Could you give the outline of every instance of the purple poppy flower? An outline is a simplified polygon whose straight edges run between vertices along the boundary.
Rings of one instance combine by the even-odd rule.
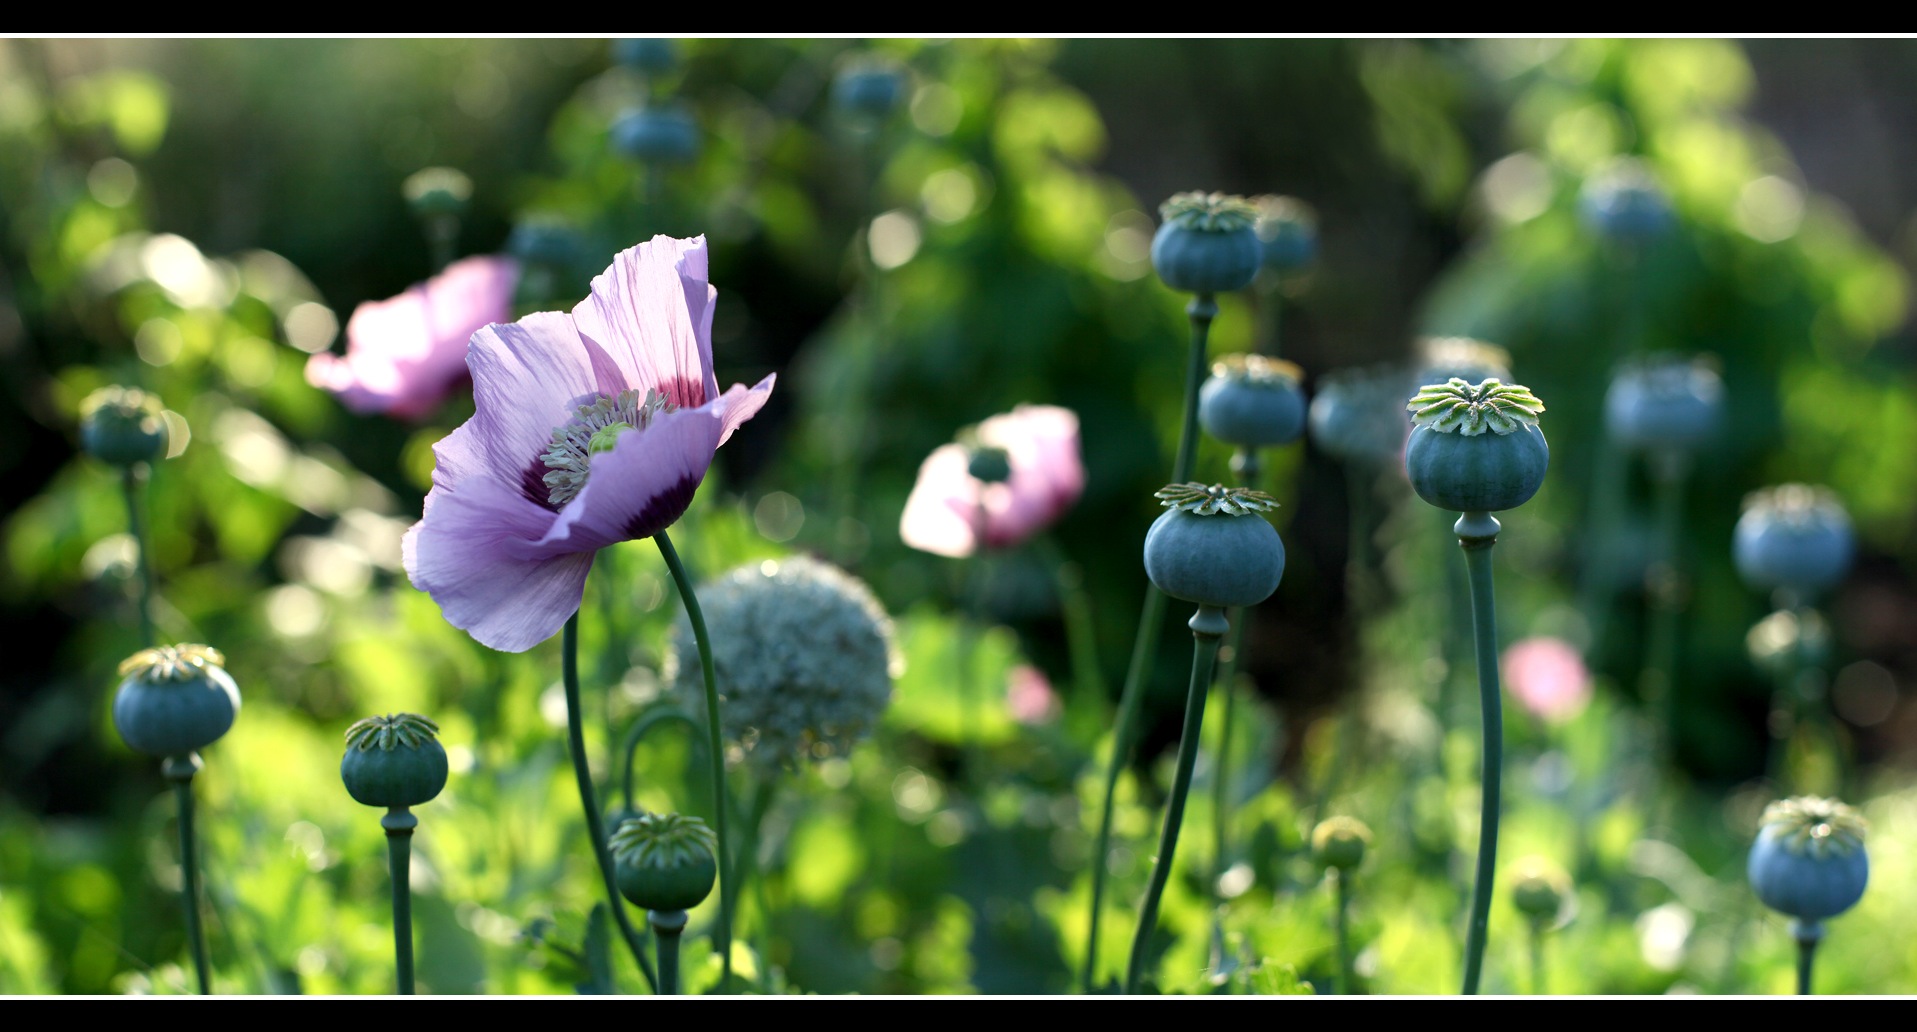
[[[472,336],[467,360],[474,382],[476,414],[435,447],[436,466],[423,517],[405,536],[402,559],[413,584],[434,597],[448,621],[495,650],[523,652],[554,634],[578,608],[596,550],[618,542],[656,535],[683,515],[720,445],[763,406],[775,383],[772,374],[750,389],[738,384],[721,395],[712,366],[710,337],[715,290],[708,284],[706,241],[659,237],[620,253],[572,313],[536,313],[511,324],[487,325]]]

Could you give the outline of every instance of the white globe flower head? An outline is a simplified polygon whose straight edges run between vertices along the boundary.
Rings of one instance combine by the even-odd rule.
[[[711,641],[725,740],[755,766],[767,770],[843,755],[874,729],[891,697],[893,680],[904,669],[887,614],[866,584],[831,565],[802,556],[745,565],[698,589]],[[682,618],[675,630],[665,672],[669,682],[703,712],[703,686],[699,655],[688,623]]]

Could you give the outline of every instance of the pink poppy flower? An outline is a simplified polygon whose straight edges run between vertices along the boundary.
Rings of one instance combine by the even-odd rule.
[[[986,548],[1005,548],[1017,545],[1055,522],[1078,500],[1084,489],[1085,473],[1080,456],[1078,419],[1072,411],[1057,406],[1019,405],[1012,412],[985,419],[976,429],[977,446],[1004,450],[1010,473],[1004,481],[986,483],[971,475],[968,448],[955,442],[935,449],[923,463],[901,517],[900,538],[912,548],[950,557],[970,556],[978,549],[981,537]]]
[[[661,236],[619,254],[572,313],[536,313],[514,323],[487,325],[472,336],[468,361],[474,382],[476,414],[434,448],[437,462],[424,516],[403,539],[403,563],[414,584],[434,597],[448,621],[495,650],[525,651],[554,634],[578,608],[596,550],[613,543],[656,535],[683,515],[720,445],[763,406],[775,383],[772,374],[750,389],[738,384],[721,394],[711,365],[711,325],[716,292],[708,283],[705,239],[680,240]]]
[[[347,354],[320,353],[309,358],[305,373],[309,383],[335,394],[354,412],[423,420],[467,378],[466,357],[469,338],[485,324],[508,321],[520,268],[511,258],[477,255],[451,264],[440,274],[386,301],[361,303],[347,322]]]
[[[1592,680],[1578,650],[1564,640],[1553,637],[1532,637],[1515,643],[1504,651],[1501,666],[1510,692],[1523,708],[1548,723],[1561,723],[1574,717],[1586,707],[1592,694]]]

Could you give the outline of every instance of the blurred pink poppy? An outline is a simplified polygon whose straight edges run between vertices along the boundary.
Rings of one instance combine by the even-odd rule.
[[[360,414],[377,414],[422,421],[466,379],[468,342],[474,333],[488,324],[510,322],[519,269],[513,259],[478,255],[451,264],[440,274],[387,301],[360,303],[346,325],[347,351],[343,357],[327,352],[311,356],[306,369],[307,382],[337,395],[347,407]]]
[[[1013,668],[1008,675],[1006,703],[1008,712],[1016,722],[1028,725],[1044,724],[1056,719],[1062,708],[1058,695],[1042,672],[1030,665],[1020,665]]]
[[[1523,708],[1546,722],[1562,723],[1578,715],[1589,702],[1592,692],[1592,680],[1578,650],[1564,640],[1553,637],[1533,637],[1515,643],[1505,650],[1501,664],[1506,682],[1512,695]]]
[[[1007,548],[1021,543],[1058,520],[1081,497],[1086,476],[1080,456],[1078,418],[1072,411],[1057,406],[1019,405],[1010,413],[990,417],[979,424],[975,431],[976,447],[1003,450],[1010,474],[1003,481],[986,483],[971,475],[971,454],[965,445],[954,443],[936,448],[923,463],[901,517],[900,534],[904,543],[919,550],[952,557],[966,557],[978,550],[981,538],[987,548]]]

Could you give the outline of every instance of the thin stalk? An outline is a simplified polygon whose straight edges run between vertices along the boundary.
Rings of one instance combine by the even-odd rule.
[[[410,898],[410,841],[418,819],[405,807],[393,807],[381,819],[381,825],[387,834],[394,929],[398,995],[411,995],[415,994],[414,958]]]
[[[1093,882],[1085,960],[1081,978],[1082,991],[1092,992],[1099,944],[1098,934],[1107,872],[1115,792],[1120,772],[1129,762],[1136,739],[1144,689],[1154,663],[1166,598],[1155,586],[1148,586],[1130,664],[1119,701],[1113,749],[1106,774],[1100,823],[1093,855]],[[1191,333],[1181,435],[1170,482],[1181,483],[1189,480],[1197,446],[1197,399],[1208,365],[1208,331],[1218,309],[1212,294],[1196,294],[1187,307]]]
[[[660,995],[678,995],[680,991],[679,967],[681,934],[688,920],[686,912],[682,910],[669,911],[649,911],[649,921],[657,943]]]
[[[1040,539],[1040,547],[1053,569],[1060,596],[1064,624],[1072,670],[1075,697],[1084,701],[1079,705],[1088,706],[1105,695],[1105,684],[1099,667],[1093,607],[1085,588],[1082,568],[1064,556],[1053,541],[1049,537]]]
[[[1213,871],[1212,886],[1214,903],[1223,904],[1218,895],[1218,880],[1229,867],[1230,754],[1234,725],[1236,692],[1235,687],[1239,651],[1243,646],[1245,611],[1240,609],[1230,611],[1227,618],[1232,624],[1228,645],[1228,655],[1217,682],[1223,701],[1219,736],[1214,755],[1212,786],[1213,792]]]
[[[1501,797],[1502,742],[1502,701],[1499,677],[1492,555],[1500,523],[1487,512],[1462,513],[1454,528],[1466,556],[1470,582],[1483,730],[1483,754],[1480,837],[1466,947],[1462,994],[1474,995],[1478,992],[1493,889]]]
[[[441,273],[454,260],[461,221],[456,216],[442,215],[429,218],[424,229],[428,241],[434,275]]]
[[[1646,664],[1641,681],[1647,705],[1656,719],[1658,751],[1656,756],[1661,766],[1666,765],[1675,757],[1677,714],[1675,683],[1677,656],[1678,622],[1684,597],[1678,559],[1687,463],[1681,454],[1665,453],[1653,456],[1657,503],[1658,563],[1653,569],[1651,588],[1651,622],[1648,632]]]
[[[1798,946],[1797,969],[1797,995],[1812,995],[1812,973],[1815,951],[1823,936],[1822,922],[1804,922],[1792,920],[1791,929]]]
[[[728,796],[726,790],[719,700],[709,634],[690,578],[666,531],[662,530],[653,538],[666,562],[687,613],[701,660],[707,715],[708,746],[719,870],[725,875],[731,872],[727,831]],[[729,991],[732,975],[732,931],[737,892],[736,879],[722,876],[720,884],[721,913],[717,939],[722,961],[721,985]]]
[[[178,810],[179,841],[182,876],[182,896],[187,928],[200,994],[211,995],[210,967],[199,907],[200,889],[192,787],[192,779],[202,766],[198,753],[189,753],[183,757],[168,757],[163,764],[163,774],[174,786]]]
[[[1228,627],[1223,610],[1201,605],[1189,623],[1194,635],[1194,657],[1173,785],[1165,813],[1158,853],[1144,900],[1133,942],[1125,985],[1126,994],[1136,994],[1145,966],[1150,940],[1155,930],[1160,901],[1172,867],[1186,801],[1199,749],[1205,704],[1216,654]]]
[[[636,813],[634,782],[634,764],[637,747],[651,729],[663,723],[674,721],[683,723],[696,734],[701,728],[691,716],[675,706],[662,706],[650,710],[631,726],[621,747],[622,765],[622,795],[625,809]]]
[[[569,750],[586,819],[588,832],[612,913],[630,950],[649,987],[656,991],[658,983],[642,940],[626,912],[624,899],[618,890],[601,812],[588,761],[584,737],[578,673],[578,612],[567,619],[562,634],[562,677],[567,706]]]
[[[158,643],[152,616],[152,602],[153,580],[150,555],[150,543],[140,499],[141,465],[126,467],[122,475],[123,492],[128,515],[129,532],[135,541],[138,558],[138,619],[143,647],[153,647]]]
[[[1348,929],[1349,891],[1349,873],[1344,870],[1333,870],[1336,898],[1335,925],[1339,980],[1334,990],[1336,994],[1350,994],[1354,983]]]

